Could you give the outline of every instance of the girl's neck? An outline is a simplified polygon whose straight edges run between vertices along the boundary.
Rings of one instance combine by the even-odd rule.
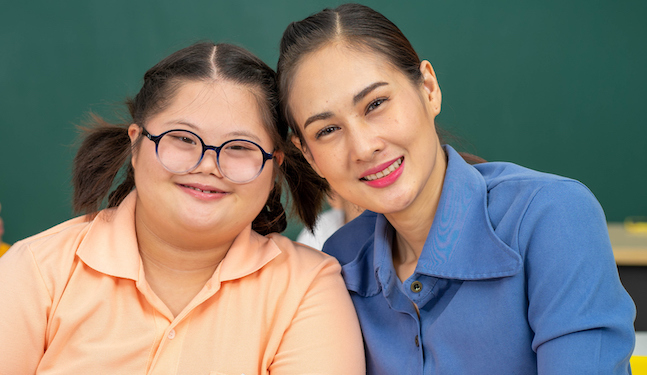
[[[207,267],[215,269],[226,254],[235,239],[235,236],[226,236],[218,237],[213,229],[207,233],[187,232],[180,229],[165,228],[159,229],[156,220],[148,220],[144,213],[136,210],[135,217],[137,238],[141,255],[154,262],[164,269],[186,272],[199,272]],[[149,225],[152,221],[156,225]]]
[[[145,218],[135,214],[137,238],[146,280],[154,292],[167,306],[174,316],[178,315],[200,291],[213,274],[218,266],[224,258],[232,244],[233,240],[217,244],[213,247],[206,247],[187,241],[182,242],[178,236],[171,236],[175,242],[171,242],[147,226]],[[196,236],[192,234],[183,236],[189,239]]]

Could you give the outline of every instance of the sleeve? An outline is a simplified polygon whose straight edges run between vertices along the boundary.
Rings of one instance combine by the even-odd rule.
[[[0,369],[0,374],[34,374],[45,351],[47,315],[51,305],[51,297],[40,273],[34,257],[27,244],[16,243],[0,260],[0,315]]]
[[[343,374],[348,375],[365,374],[365,361],[363,343],[357,317],[349,295],[341,277],[339,263],[328,256],[323,266],[313,279],[298,307],[290,325],[284,335],[270,369],[271,375],[298,374]]]
[[[635,316],[635,305],[621,284],[615,263],[602,208],[587,188],[575,181],[561,181],[542,187],[531,201],[522,221],[519,234],[520,248],[526,251],[525,261],[528,299],[528,320],[535,334],[532,346],[537,354],[538,374],[629,374],[629,359],[632,353],[635,339],[633,324]]]

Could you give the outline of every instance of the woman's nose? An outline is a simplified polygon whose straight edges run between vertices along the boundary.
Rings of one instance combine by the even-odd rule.
[[[384,149],[385,145],[384,141],[375,128],[373,128],[368,124],[362,122],[351,127],[350,135],[351,135],[349,144],[351,145],[354,158],[358,161],[369,161],[373,159],[375,155]]]

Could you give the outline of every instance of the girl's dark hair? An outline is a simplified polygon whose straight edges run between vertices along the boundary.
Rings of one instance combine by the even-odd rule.
[[[130,122],[144,126],[147,120],[168,106],[183,83],[190,81],[210,81],[218,78],[249,87],[257,99],[264,123],[277,151],[286,152],[288,127],[280,118],[278,110],[278,93],[275,72],[257,57],[243,48],[228,44],[216,44],[205,42],[195,44],[171,54],[146,72],[141,90],[134,98],[126,101],[132,121],[125,124],[112,125],[93,115],[74,160],[73,177],[74,192],[73,205],[75,212],[96,215],[107,196],[107,207],[118,206],[135,187],[134,170],[129,161],[132,151],[137,149],[141,140],[141,135],[132,146],[127,131]],[[282,180],[289,176],[287,172],[293,165],[285,162],[280,167],[275,162],[276,180],[265,205],[252,224],[252,228],[263,235],[273,232],[282,232],[287,226],[285,211],[281,203]],[[125,165],[124,179],[114,190],[110,191],[117,176]]]
[[[289,93],[296,70],[305,56],[335,42],[341,42],[350,47],[362,51],[369,51],[382,55],[387,61],[404,74],[415,86],[423,83],[423,77],[420,71],[420,59],[410,43],[398,27],[380,13],[366,6],[358,4],[344,4],[334,9],[325,9],[300,21],[291,23],[284,32],[280,44],[280,52],[277,71],[281,99],[280,109],[292,133],[300,139],[302,146],[307,147],[291,112],[288,103]],[[311,229],[327,192],[331,189],[325,180],[312,171],[312,180],[309,184],[304,183],[296,190],[291,186],[297,212],[306,226]],[[477,163],[485,160],[469,154],[461,154],[468,162]],[[438,134],[440,142],[444,143],[442,134]]]

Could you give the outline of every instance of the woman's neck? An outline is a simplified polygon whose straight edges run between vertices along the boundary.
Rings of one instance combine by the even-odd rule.
[[[393,264],[397,274],[402,282],[413,274],[432,225],[440,199],[447,165],[447,158],[442,148],[438,144],[435,164],[431,175],[419,196],[415,200],[407,209],[399,212],[385,215],[390,224],[394,227],[396,234],[393,240],[392,249]]]

